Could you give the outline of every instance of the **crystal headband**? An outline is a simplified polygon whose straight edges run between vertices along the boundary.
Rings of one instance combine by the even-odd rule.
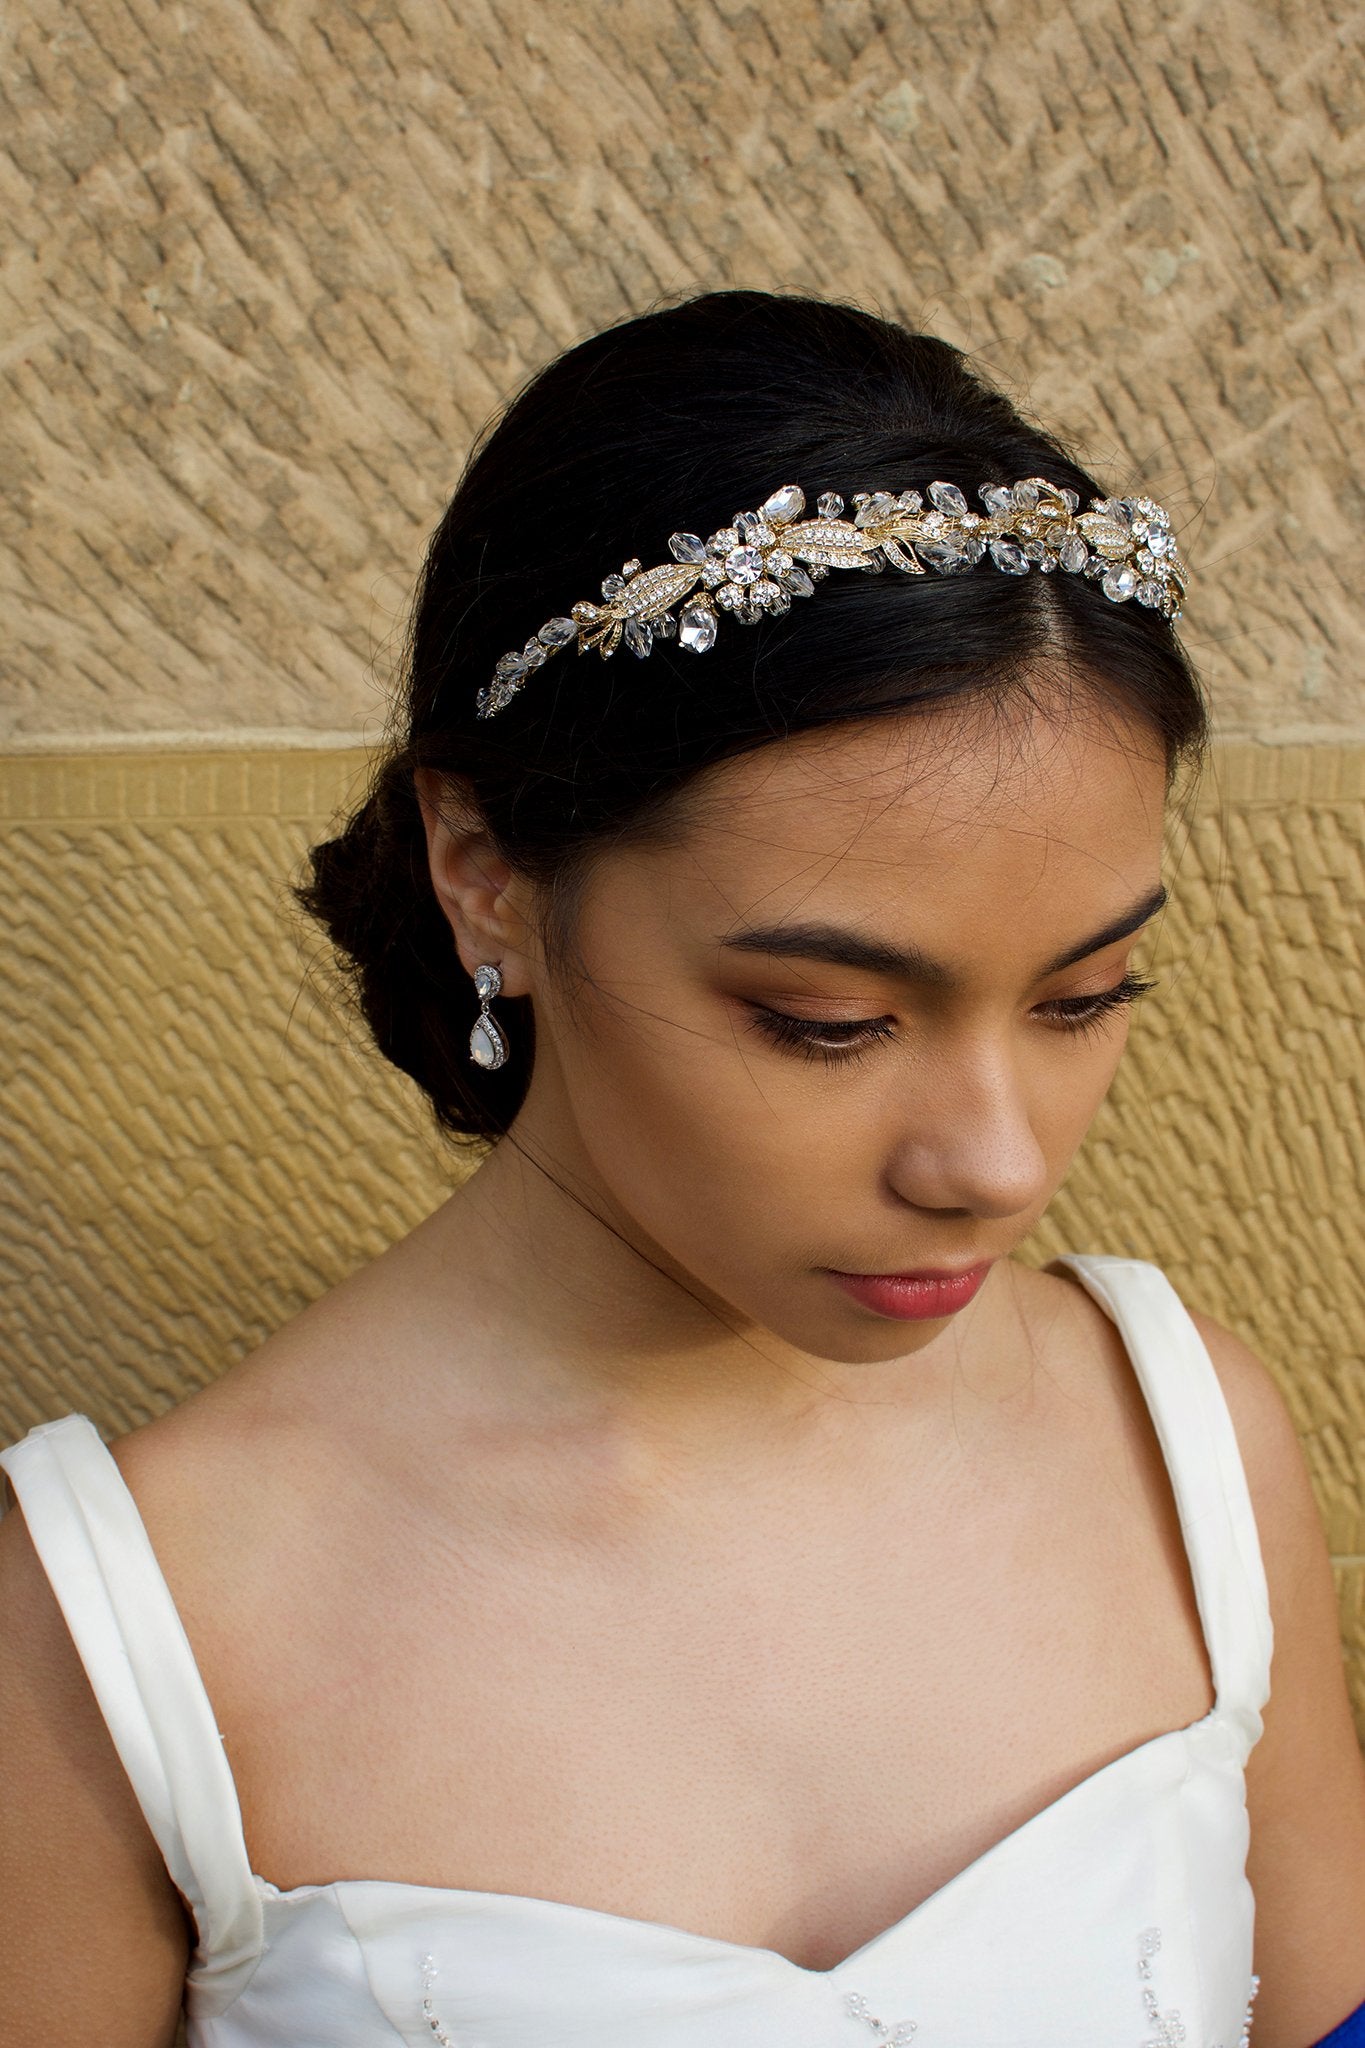
[[[1180,618],[1187,578],[1165,511],[1150,499],[1094,499],[1082,514],[1077,493],[1036,477],[1009,485],[983,484],[977,488],[987,513],[973,513],[958,486],[937,480],[928,485],[929,510],[919,491],[854,493],[851,521],[838,493],[820,495],[815,518],[804,518],[806,499],[799,485],[783,485],[755,512],[743,512],[705,541],[691,532],[675,532],[668,541],[673,561],[646,569],[635,559],[602,582],[602,603],[581,602],[544,624],[522,649],[501,656],[490,683],[476,694],[477,714],[488,718],[503,708],[552,654],[572,643],[610,657],[622,642],[639,658],[647,657],[656,636],[702,654],[714,645],[721,611],[747,623],[788,611],[793,597],[809,597],[830,569],[952,574],[971,569],[986,556],[1009,575],[1061,570],[1098,580],[1106,598],[1119,604],[1133,597],[1172,620]]]

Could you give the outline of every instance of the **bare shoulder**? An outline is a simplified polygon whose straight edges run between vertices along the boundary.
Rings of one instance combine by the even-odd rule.
[[[4,1967],[0,1969],[0,2040],[38,2042],[66,2038],[72,2013],[99,2014],[99,2036],[111,2048],[160,2048],[173,2038],[192,1936],[187,1917],[133,1791],[20,1508],[13,1502],[0,1519],[0,1782],[0,1923],[6,1934]]]
[[[1006,1270],[1020,1316],[1038,1356],[1046,1357],[1052,1378],[1092,1387],[1097,1361],[1106,1367],[1108,1382],[1122,1401],[1133,1404],[1143,1415],[1147,1412],[1134,1383],[1124,1340],[1111,1318],[1071,1270],[1029,1266],[1011,1259]]]
[[[1270,1367],[1240,1336],[1206,1313],[1189,1311],[1210,1356],[1232,1421],[1252,1505],[1266,1577],[1277,1652],[1274,1680],[1277,1688],[1285,1680],[1291,1652],[1296,1652],[1314,1604],[1322,1611],[1333,1581],[1326,1537],[1299,1432],[1285,1394]],[[1273,1709],[1266,1710],[1266,1735],[1252,1760],[1262,1766],[1275,1750]],[[1337,1649],[1336,1612],[1333,1604],[1331,1642]]]
[[[213,1528],[221,1535],[225,1520],[258,1527],[310,1491],[310,1476],[326,1467],[340,1445],[357,1438],[353,1422],[367,1411],[373,1421],[375,1384],[391,1377],[391,1359],[404,1340],[394,1326],[395,1289],[381,1283],[390,1254],[380,1257],[304,1308],[240,1360],[164,1414],[112,1441],[109,1447],[141,1509],[174,1522],[187,1538],[193,1527]]]
[[[1097,1344],[1104,1351],[1124,1355],[1124,1348],[1111,1319],[1075,1275],[1066,1269],[1055,1271],[1010,1258],[1005,1267],[1009,1285],[1026,1324],[1037,1341],[1067,1345],[1084,1341],[1092,1355]]]
[[[1342,1658],[1336,1591],[1324,1527],[1292,1411],[1271,1369],[1242,1338],[1209,1315],[1191,1311],[1224,1393],[1246,1475],[1265,1569],[1274,1639],[1270,1696],[1263,1711],[1264,1732],[1250,1754],[1246,1774],[1251,1833],[1247,1868],[1256,1901],[1256,1966],[1263,1983],[1257,2007],[1257,2035],[1270,2047],[1296,2048],[1333,2030],[1365,1995],[1365,1767],[1350,1710]]]
[[[1330,1584],[1331,1571],[1325,1533],[1298,1430],[1285,1395],[1269,1366],[1240,1336],[1206,1313],[1191,1309],[1189,1313],[1208,1351],[1231,1418],[1251,1500],[1266,1576],[1279,1665],[1302,1630],[1304,1598]],[[1273,1711],[1266,1711],[1267,1736],[1258,1747],[1258,1764],[1273,1752]]]
[[[137,1799],[13,1490],[7,1483],[8,1508],[0,1518],[0,1878],[0,1923],[13,1938],[0,1974],[0,2041],[56,2040],[70,2010],[99,2013],[101,2042],[112,2048],[161,2048],[173,2040],[194,1929]],[[311,1529],[319,1545],[336,1511],[319,1468],[317,1415],[325,1410],[330,1311],[303,1330],[292,1329],[162,1416],[110,1441],[109,1450],[139,1511],[216,1710],[249,1697],[265,1647],[258,1619],[268,1609],[270,1560],[294,1559],[299,1532]]]
[[[216,1716],[232,1747],[268,1721],[271,1703],[281,1710],[297,1674],[299,1642],[314,1642],[327,1612],[325,1599],[353,1567],[365,1583],[366,1546],[381,1542],[403,1505],[414,1441],[420,1442],[424,1410],[410,1365],[419,1348],[418,1312],[375,1262],[304,1310],[216,1379],[156,1419],[112,1441],[109,1448],[134,1499],[189,1640]]]
[[[337,1468],[349,1437],[337,1417],[328,1417],[325,1317],[301,1329],[289,1325],[229,1371],[166,1413],[111,1442],[109,1448],[131,1493],[197,1658],[215,1708],[225,1715],[242,1674],[226,1646],[252,1639],[272,1590],[276,1605],[289,1585],[307,1586],[307,1560],[336,1522],[336,1501],[348,1492],[348,1475]]]
[[[1282,1388],[1269,1366],[1241,1337],[1208,1314],[1192,1308],[1188,1311],[1210,1356],[1234,1426],[1254,1505],[1261,1496],[1272,1515],[1280,1502],[1291,1508],[1290,1522],[1306,1523],[1305,1508],[1312,1509],[1312,1523],[1320,1527],[1297,1428]],[[1283,1500],[1286,1487],[1291,1498]]]

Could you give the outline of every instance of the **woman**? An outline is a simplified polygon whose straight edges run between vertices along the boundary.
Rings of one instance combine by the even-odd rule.
[[[379,1047],[426,1090],[449,1131],[494,1140],[485,1162],[430,1219],[201,1394],[106,1450],[82,1417],[47,1423],[2,1457],[22,1510],[0,1528],[8,1658],[0,1698],[8,1774],[0,2037],[144,2048],[170,2041],[187,1976],[191,2040],[205,2045],[820,2048],[867,2041],[974,2048],[1245,2042],[1268,2048],[1364,2039],[1365,1769],[1347,1712],[1326,1549],[1292,1425],[1265,1367],[1140,1260],[1081,1254],[1040,1273],[1011,1259],[1055,1191],[1118,1066],[1143,932],[1159,911],[1163,803],[1206,737],[1200,694],[1174,632],[1185,571],[1159,506],[1113,500],[946,345],[837,305],[733,292],[638,319],[573,349],[530,384],[478,451],[432,544],[414,621],[406,730],[346,831],[316,851],[306,898],[350,963]]]

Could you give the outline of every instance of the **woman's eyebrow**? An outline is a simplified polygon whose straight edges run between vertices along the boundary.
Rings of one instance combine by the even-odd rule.
[[[1040,978],[1060,971],[1088,957],[1092,954],[1134,933],[1165,907],[1168,901],[1168,892],[1164,885],[1158,885],[1112,922],[1051,961],[1041,971]]]
[[[954,991],[962,985],[953,970],[913,945],[898,946],[875,940],[841,926],[807,922],[743,928],[720,937],[717,943],[723,948],[850,967],[945,991]],[[1136,932],[1167,904],[1169,892],[1160,884],[1103,927],[1077,942],[1040,968],[1038,979],[1062,970]]]

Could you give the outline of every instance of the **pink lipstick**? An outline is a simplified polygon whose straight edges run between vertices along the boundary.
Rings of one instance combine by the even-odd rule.
[[[989,1260],[960,1271],[936,1270],[903,1274],[859,1275],[828,1269],[831,1278],[857,1302],[880,1315],[898,1319],[931,1319],[949,1316],[967,1305],[978,1292],[993,1262]]]

